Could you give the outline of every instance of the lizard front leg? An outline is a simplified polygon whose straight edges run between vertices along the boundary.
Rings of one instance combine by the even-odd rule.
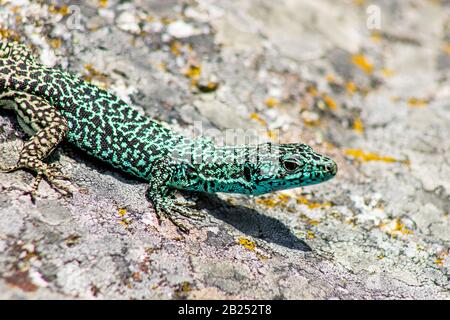
[[[204,218],[205,215],[201,212],[191,208],[196,204],[190,201],[181,201],[173,199],[176,189],[169,187],[168,184],[171,179],[175,169],[174,166],[177,164],[170,163],[170,161],[159,160],[158,162],[154,164],[151,173],[150,184],[147,190],[147,198],[152,204],[159,220],[163,216],[167,218],[182,231],[189,234],[189,228],[187,227],[180,221],[181,217],[192,218]]]
[[[25,143],[20,153],[18,162],[13,166],[6,166],[0,165],[0,171],[6,172],[10,172],[22,169],[29,169],[38,173],[30,193],[34,200],[39,184],[43,179],[47,180],[52,187],[61,193],[66,194],[70,193],[69,189],[57,180],[68,179],[60,170],[56,164],[47,164],[44,161],[52,152],[63,139],[68,129],[66,121],[60,113],[43,99],[39,97],[20,92],[16,92],[8,97],[9,101],[2,100],[2,104],[7,104],[18,112],[18,116],[19,122],[26,132],[30,134],[36,132],[29,141]]]

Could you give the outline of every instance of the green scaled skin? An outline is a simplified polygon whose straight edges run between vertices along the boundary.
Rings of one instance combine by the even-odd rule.
[[[184,231],[188,230],[179,220],[180,216],[195,217],[201,214],[189,208],[190,203],[173,200],[173,192],[178,189],[205,192],[222,192],[258,195],[274,191],[315,184],[331,179],[338,172],[335,162],[327,157],[316,153],[306,144],[269,144],[219,147],[205,139],[187,139],[158,122],[142,115],[116,96],[89,83],[74,75],[55,68],[48,68],[36,62],[27,48],[19,43],[0,43],[0,107],[15,110],[21,125],[32,137],[21,151],[18,163],[11,167],[0,166],[0,171],[9,172],[23,168],[35,171],[37,176],[31,192],[33,197],[41,180],[45,179],[57,190],[67,194],[69,190],[59,181],[66,178],[56,165],[48,165],[44,161],[63,139],[89,154],[119,169],[149,182],[147,195],[159,217],[163,214]]]

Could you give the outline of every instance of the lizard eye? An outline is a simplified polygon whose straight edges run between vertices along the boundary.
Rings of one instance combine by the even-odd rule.
[[[298,162],[291,159],[287,159],[282,161],[282,165],[285,170],[290,173],[293,172],[295,172],[300,166],[300,164]]]

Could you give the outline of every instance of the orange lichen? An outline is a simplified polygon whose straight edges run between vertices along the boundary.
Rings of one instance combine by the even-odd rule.
[[[337,109],[337,107],[336,103],[331,97],[324,93],[322,97],[324,101],[326,104],[330,109],[335,110]]]
[[[360,149],[348,149],[343,152],[347,155],[364,162],[373,161],[394,162],[398,162],[407,164],[410,162],[407,160],[399,160],[393,157],[387,156],[381,156],[375,153],[367,153],[363,151]]]
[[[370,63],[364,55],[353,55],[351,59],[353,63],[366,73],[369,74],[371,74],[372,73],[374,68],[372,63]]]
[[[251,251],[254,251],[256,247],[256,243],[248,239],[243,237],[239,237],[238,239],[238,243],[247,249]]]

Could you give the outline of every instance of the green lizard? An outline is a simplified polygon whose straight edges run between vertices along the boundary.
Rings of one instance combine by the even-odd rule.
[[[63,139],[89,154],[123,171],[149,182],[147,197],[151,202],[159,219],[164,215],[183,231],[189,231],[179,218],[203,215],[189,207],[194,203],[178,201],[172,197],[176,189],[206,192],[222,192],[255,195],[324,182],[336,175],[337,167],[334,161],[313,151],[311,147],[302,143],[288,144],[266,144],[217,147],[208,139],[187,139],[158,122],[142,115],[116,96],[91,84],[72,74],[55,68],[49,68],[35,61],[30,51],[23,44],[0,42],[0,106],[17,112],[19,123],[32,138],[24,144],[16,165],[9,167],[0,166],[1,171],[10,172],[20,169],[33,170],[37,175],[31,190],[32,198],[36,193],[40,182],[44,179],[56,190],[64,194],[71,193],[61,181],[67,178],[56,164],[48,164],[44,161]]]

